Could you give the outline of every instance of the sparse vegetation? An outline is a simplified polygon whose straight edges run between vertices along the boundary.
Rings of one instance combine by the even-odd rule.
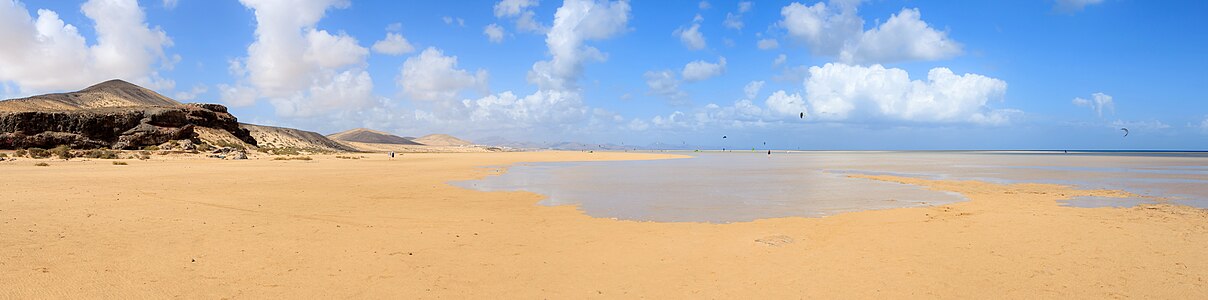
[[[25,149],[17,149],[14,154],[17,157],[23,157],[27,155],[27,150]]]
[[[142,149],[145,151],[156,151],[160,150],[160,147],[156,146],[147,146]]]
[[[70,147],[66,145],[60,145],[56,147],[49,150],[51,154],[61,159],[67,160],[75,157],[75,156]]]
[[[28,151],[30,158],[40,159],[41,158],[47,158],[51,156],[51,153],[45,149],[37,148],[29,148]]]
[[[93,149],[85,151],[79,157],[89,158],[100,159],[119,159],[119,152],[105,148],[101,149]]]
[[[198,151],[207,152],[213,150],[214,147],[206,143],[201,143],[196,146],[196,150]]]
[[[343,159],[360,159],[365,157],[363,156],[358,157],[356,156],[336,156],[336,158]]]
[[[128,165],[128,163],[120,161],[115,161],[111,163],[114,165]]]
[[[245,151],[247,149],[245,145],[241,143],[234,143],[223,140],[220,140],[215,142],[215,146],[232,148]]]
[[[149,151],[145,150],[141,151],[139,153],[140,156],[148,157],[152,154]]]
[[[39,166],[44,167],[49,166],[51,165],[45,162],[39,162],[35,164],[35,166]]]
[[[307,156],[297,156],[295,157],[277,157],[273,159],[276,160],[301,160],[308,161],[313,160],[311,157]]]
[[[4,153],[0,153],[0,158],[7,158],[8,156],[8,154]]]
[[[140,160],[146,160],[150,159],[150,156],[147,154],[143,154],[137,157]]]

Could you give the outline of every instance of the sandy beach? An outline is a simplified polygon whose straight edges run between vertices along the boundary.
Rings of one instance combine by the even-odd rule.
[[[406,154],[392,160],[378,153],[354,160],[320,155],[309,161],[172,159],[160,157],[119,166],[108,160],[49,161],[50,167],[37,167],[30,159],[0,163],[0,298],[191,298],[214,299],[283,298],[1057,298],[1208,298],[1208,211],[1164,204],[1122,208],[1079,208],[1059,206],[1057,201],[1077,196],[1127,196],[1122,192],[1037,184],[1002,185],[972,181],[938,181],[888,176],[851,175],[864,180],[880,180],[961,193],[971,201],[938,206],[855,212],[820,218],[780,218],[728,224],[637,222],[588,217],[572,206],[547,207],[535,205],[543,196],[526,192],[479,192],[447,185],[449,181],[487,177],[516,162],[653,159],[679,157],[660,154],[560,152]]]

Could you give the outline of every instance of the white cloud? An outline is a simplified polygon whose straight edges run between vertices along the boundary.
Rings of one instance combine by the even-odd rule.
[[[777,67],[783,64],[787,61],[787,56],[784,54],[780,54],[774,59],[773,63],[773,67]]]
[[[488,73],[484,70],[478,70],[474,74],[462,69],[457,69],[457,57],[444,55],[441,50],[431,47],[426,49],[418,55],[407,59],[403,64],[397,83],[402,89],[404,94],[411,99],[427,101],[447,101],[456,100],[464,90],[476,90],[485,94],[487,90]]]
[[[528,81],[537,85],[541,89],[567,90],[575,88],[577,79],[581,76],[583,65],[587,60],[605,60],[605,55],[595,48],[583,45],[586,41],[606,39],[625,31],[630,15],[630,7],[627,1],[612,2],[589,0],[568,0],[556,11],[554,23],[547,35],[546,41],[551,59],[534,63],[527,77]]]
[[[501,43],[504,38],[504,29],[497,24],[493,23],[484,27],[483,34],[487,36],[489,41],[493,43]]]
[[[515,25],[518,30],[523,32],[544,33],[549,29],[545,25],[541,24],[535,20],[535,13],[532,9],[539,5],[538,0],[502,0],[494,5],[494,13],[497,18],[515,18]]]
[[[172,46],[172,41],[162,29],[146,24],[144,12],[134,0],[91,0],[81,7],[83,14],[94,22],[97,41],[90,45],[75,26],[65,23],[55,11],[39,9],[35,20],[23,4],[17,1],[0,1],[0,40],[4,40],[4,46],[0,47],[0,82],[11,82],[24,94],[63,90],[76,90],[105,80],[120,78],[155,89],[173,89],[174,82],[160,77],[157,71],[171,69],[173,61],[163,50]]]
[[[385,28],[386,31],[393,32],[397,32],[402,30],[402,24],[398,22],[388,24]]]
[[[1085,99],[1080,97],[1077,97],[1072,100],[1072,103],[1078,106],[1088,107],[1095,112],[1097,116],[1102,117],[1105,110],[1109,111],[1110,113],[1114,114],[1115,110],[1114,102],[1112,96],[1102,93],[1095,93],[1091,96],[1092,100]]]
[[[204,84],[199,84],[194,86],[191,90],[178,92],[173,96],[174,100],[185,102],[191,101],[195,99],[200,95],[205,93],[209,90]]]
[[[1103,2],[1103,0],[1055,0],[1056,4],[1054,8],[1059,11],[1071,13],[1076,12],[1083,10],[1087,6],[1092,5],[1099,4]]]
[[[178,4],[179,0],[163,0],[162,3],[164,8],[169,9],[174,9]]]
[[[702,10],[704,10],[708,9],[712,7],[710,3],[707,1],[700,1],[698,4],[698,8]]]
[[[711,63],[701,60],[693,61],[686,64],[682,70],[681,75],[685,81],[700,81],[721,75],[725,70],[726,64],[726,60],[724,57],[720,57],[717,63]]]
[[[387,33],[387,36],[382,40],[375,42],[372,47],[372,50],[377,53],[391,55],[402,55],[414,51],[414,47],[400,34],[396,33]]]
[[[777,40],[773,39],[760,39],[757,43],[757,47],[762,50],[767,50],[774,49],[779,47],[779,44]]]
[[[857,13],[858,1],[846,1],[834,0],[828,3],[819,2],[812,6],[792,3],[781,9],[782,20],[778,24],[787,30],[789,35],[804,42],[815,55],[836,56],[841,61],[847,63],[883,63],[914,60],[936,60],[949,58],[960,54],[962,46],[957,42],[948,38],[947,33],[933,29],[921,19],[921,15],[917,9],[904,9],[893,15],[885,22],[867,31],[863,30],[864,21]]]
[[[809,68],[809,78],[805,80],[806,98],[813,114],[817,119],[838,121],[860,119],[955,123],[960,122],[998,124],[1007,123],[1009,115],[1018,111],[992,110],[986,106],[991,101],[1001,99],[1006,91],[1007,85],[1004,81],[975,74],[958,75],[946,68],[935,68],[928,71],[927,81],[911,80],[905,70],[874,65],[869,67],[833,63]]]
[[[744,86],[744,94],[747,99],[755,99],[758,95],[759,92],[766,83],[763,81],[752,81]]]
[[[465,25],[464,19],[463,19],[459,17],[455,18],[450,16],[445,16],[441,18],[443,19],[442,20],[445,24],[450,25],[456,24],[460,27],[464,27]]]
[[[751,10],[754,2],[748,1],[742,1],[738,3],[737,13],[727,13],[726,17],[723,22],[723,26],[733,29],[737,30],[741,30],[744,26],[742,19],[743,14]]]
[[[286,2],[267,0],[240,0],[255,12],[257,24],[254,43],[248,47],[248,56],[240,64],[237,60],[231,65],[232,74],[241,77],[239,84],[219,86],[225,100],[236,105],[251,105],[245,102],[253,87],[255,96],[266,98],[272,103],[279,117],[309,117],[341,111],[365,109],[376,105],[377,101],[372,95],[372,80],[364,68],[369,50],[359,45],[356,39],[342,32],[332,34],[314,27],[329,8],[341,8],[349,6],[347,1],[333,0],[292,1]]]
[[[675,73],[669,70],[657,71],[647,71],[643,76],[649,89],[649,94],[660,96],[665,98],[673,104],[684,104],[688,95],[678,87],[680,83],[676,77]]]
[[[1205,132],[1208,132],[1208,117],[1204,117],[1206,118],[1199,124],[1199,128]]]
[[[764,102],[769,112],[775,117],[799,117],[803,115],[809,117],[805,102],[799,94],[789,94],[783,90],[778,90],[770,95]]]
[[[234,86],[225,84],[219,84],[218,87],[221,102],[232,107],[243,107],[255,104],[258,97],[256,90],[250,87],[239,85]]]
[[[1110,125],[1114,128],[1127,128],[1131,130],[1135,130],[1139,129],[1144,130],[1154,130],[1167,129],[1171,127],[1171,126],[1162,122],[1157,120],[1143,121],[1130,121],[1116,120]]]
[[[678,36],[681,41],[687,49],[696,50],[704,49],[706,46],[706,42],[703,34],[699,31],[700,27],[699,21],[686,28],[680,28],[673,32],[674,35]]]

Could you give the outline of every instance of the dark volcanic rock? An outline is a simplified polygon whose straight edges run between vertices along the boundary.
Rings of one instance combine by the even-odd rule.
[[[74,148],[95,148],[132,149],[161,144],[171,140],[196,139],[195,127],[206,127],[227,131],[247,143],[255,145],[256,141],[246,129],[240,128],[237,119],[226,111],[225,107],[215,104],[187,104],[174,106],[156,106],[88,109],[63,111],[32,111],[0,113],[0,149],[25,148],[33,147],[48,148],[60,145],[68,145]]]

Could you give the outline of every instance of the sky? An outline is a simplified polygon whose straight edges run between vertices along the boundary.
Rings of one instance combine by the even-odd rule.
[[[328,134],[362,126],[410,137],[443,132],[476,141],[560,142],[686,145],[704,147],[853,150],[976,149],[1208,149],[1208,5],[1208,1],[1077,0],[994,1],[860,0],[806,1],[611,1],[593,0],[409,1],[323,0],[108,0],[66,1],[0,0],[0,98],[77,90],[105,80],[122,78],[183,102],[224,103],[243,122],[299,128]]]

